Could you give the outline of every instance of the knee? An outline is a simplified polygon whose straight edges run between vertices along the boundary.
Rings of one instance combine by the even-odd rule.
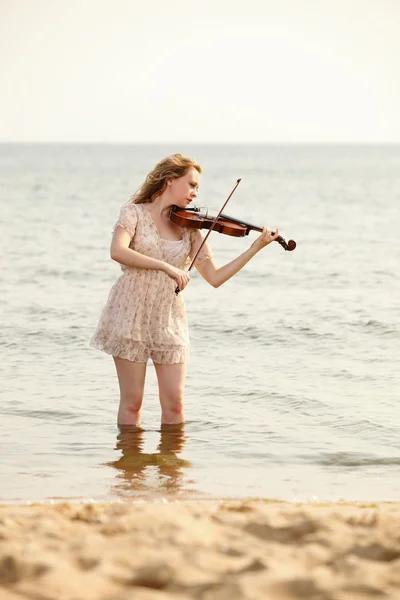
[[[171,405],[171,412],[176,415],[181,415],[183,412],[184,405],[183,404],[183,400],[182,398],[178,398],[174,400]]]
[[[175,394],[169,396],[163,404],[167,407],[169,413],[175,416],[179,416],[183,413],[184,403],[182,394]]]
[[[132,390],[127,390],[121,393],[121,404],[123,405],[124,409],[131,413],[138,413],[142,406],[143,398],[143,394],[138,392],[138,391],[134,389]]]

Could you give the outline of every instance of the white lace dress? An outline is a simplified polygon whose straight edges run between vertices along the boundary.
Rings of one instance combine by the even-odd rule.
[[[90,345],[111,355],[137,362],[146,362],[150,357],[155,363],[164,364],[182,363],[187,360],[189,340],[187,320],[183,293],[175,294],[176,283],[161,270],[143,269],[121,265],[123,273],[112,287],[106,304],[102,312],[96,332],[90,341]],[[182,239],[176,242],[161,239],[154,221],[144,204],[134,204],[130,202],[122,207],[119,218],[115,226],[121,226],[131,234],[130,248],[145,255],[167,262],[181,269],[187,267],[193,254],[193,250],[202,236],[199,230],[189,229],[182,227]],[[206,242],[196,261],[196,266],[211,257],[211,250]]]

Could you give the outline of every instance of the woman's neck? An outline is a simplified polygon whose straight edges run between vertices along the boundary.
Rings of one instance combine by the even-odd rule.
[[[169,216],[170,209],[173,204],[166,196],[164,193],[156,198],[153,202],[147,204],[147,208],[152,214],[154,216],[161,219],[167,219]]]

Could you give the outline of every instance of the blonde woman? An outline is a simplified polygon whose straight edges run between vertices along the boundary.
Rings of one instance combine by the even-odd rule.
[[[184,389],[186,362],[188,350],[188,329],[183,294],[175,294],[176,286],[182,291],[191,280],[184,268],[197,251],[203,239],[200,231],[178,226],[169,219],[169,212],[172,204],[185,209],[196,198],[200,182],[201,167],[191,159],[178,153],[162,159],[147,176],[141,188],[122,209],[115,227],[111,244],[111,258],[121,264],[122,274],[112,288],[95,333],[90,342],[92,346],[113,356],[117,372],[120,390],[120,401],[117,419],[118,425],[138,425],[140,421],[147,361],[152,358],[157,373],[162,424],[184,423]],[[246,251],[219,269],[215,264],[208,243],[204,245],[196,260],[195,266],[205,280],[214,287],[218,287],[237,273],[260,250],[279,236],[278,230],[273,234],[265,227],[261,234]]]

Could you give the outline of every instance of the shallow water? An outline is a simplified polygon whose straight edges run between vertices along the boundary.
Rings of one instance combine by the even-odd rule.
[[[97,500],[162,497],[256,496],[308,500],[365,499],[390,500],[400,499],[399,316],[400,202],[400,147],[204,146],[4,146],[0,146],[0,185],[2,212],[3,267],[1,271],[2,351],[0,502],[20,502],[68,498]],[[161,431],[155,372],[149,362],[141,431],[119,431],[115,424],[118,401],[118,387],[112,359],[87,345],[111,286],[121,271],[107,256],[111,232],[120,208],[158,158],[179,150],[196,158],[204,167],[198,204],[216,210],[240,176],[242,181],[225,212],[257,224],[280,228],[283,237],[296,239],[297,251],[288,254],[276,243],[262,251],[240,274],[215,291],[195,272],[185,293],[192,343],[186,390],[186,424],[182,431]],[[243,240],[211,233],[211,244],[217,263],[223,264],[248,247],[256,233]]]

